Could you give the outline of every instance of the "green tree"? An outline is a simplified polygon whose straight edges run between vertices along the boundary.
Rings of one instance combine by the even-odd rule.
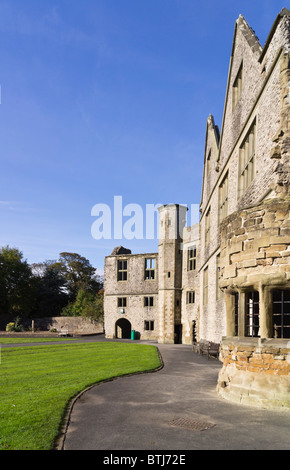
[[[96,276],[96,270],[86,258],[76,253],[62,252],[64,253],[60,253],[60,258],[54,265],[63,275],[67,282],[67,289],[72,301],[76,299],[77,295],[80,290],[84,290],[93,294],[96,294],[102,286],[101,282]]]
[[[93,321],[98,321],[100,322],[104,320],[104,292],[100,291],[91,302],[86,303],[84,307],[82,312],[82,316],[90,319]]]
[[[38,317],[60,316],[62,309],[69,303],[69,296],[66,288],[67,282],[63,274],[53,261],[46,261],[44,262],[31,265],[32,271],[34,275],[35,293],[35,299],[36,303],[35,308],[35,316]]]
[[[18,317],[28,317],[31,313],[34,307],[34,286],[32,272],[26,260],[23,260],[23,254],[18,249],[5,246],[0,249],[0,313],[4,313],[14,315]]]
[[[103,291],[101,291],[95,295],[81,288],[78,293],[75,301],[70,303],[63,309],[62,314],[64,316],[82,316],[90,319],[93,321],[103,321],[104,314],[104,310],[103,306],[104,296]]]

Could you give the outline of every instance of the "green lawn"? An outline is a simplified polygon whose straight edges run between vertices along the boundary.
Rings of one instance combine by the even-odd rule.
[[[155,369],[161,364],[156,347],[131,343],[119,343],[98,343],[68,344],[57,343],[51,345],[1,348],[0,379],[0,450],[49,450],[53,448],[67,405],[71,399],[87,387],[100,381],[125,374]]]
[[[57,337],[47,338],[19,338],[8,338],[0,337],[0,347],[2,343],[3,344],[11,344],[32,343],[52,342],[65,341],[75,341],[79,338],[66,337],[62,337],[58,338]]]

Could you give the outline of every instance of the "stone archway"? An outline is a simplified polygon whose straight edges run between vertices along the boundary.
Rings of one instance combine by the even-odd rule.
[[[115,325],[115,337],[119,339],[130,339],[131,337],[131,333],[132,329],[131,324],[127,319],[123,318],[122,318],[118,320]]]

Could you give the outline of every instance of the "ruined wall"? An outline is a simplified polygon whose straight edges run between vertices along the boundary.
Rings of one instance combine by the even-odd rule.
[[[105,329],[106,337],[110,338],[114,338],[116,333],[115,323],[122,317],[131,323],[132,329],[140,333],[142,339],[157,339],[158,331],[158,254],[156,253],[134,255],[130,254],[109,256],[105,258],[104,286],[105,294],[104,298],[105,320]],[[128,264],[128,276],[127,281],[117,281],[117,264],[118,260],[127,260]],[[155,279],[145,279],[145,260],[149,258],[155,260]],[[154,321],[154,331],[144,331],[145,320]],[[149,296],[154,298],[153,306],[144,307],[144,296]],[[121,309],[118,305],[118,298],[127,298],[127,303],[126,307]]]
[[[237,215],[237,211],[255,206],[267,198],[272,197],[284,198],[289,192],[289,145],[290,141],[289,128],[289,84],[290,80],[288,47],[289,37],[289,16],[283,16],[277,24],[261,60],[261,48],[255,35],[241,16],[237,22],[232,55],[219,153],[219,159],[216,166],[216,181],[210,194],[204,191],[201,207],[200,231],[201,235],[200,256],[201,312],[200,336],[204,339],[220,338],[226,334],[225,302],[213,300],[216,288],[216,258],[224,242],[224,232],[220,232],[219,204],[219,187],[227,174],[228,184],[227,213]],[[239,155],[240,149],[254,121],[256,125],[255,136],[256,140],[254,174],[253,181],[242,196],[239,190]],[[235,107],[233,107],[233,84],[241,63],[243,64],[243,84],[240,96]],[[202,300],[203,288],[203,271],[208,267],[209,279],[209,302],[204,306]],[[225,268],[224,276],[235,272],[235,262],[222,259]],[[244,243],[244,266],[251,261],[251,244]],[[205,244],[206,217],[210,207],[210,242]],[[251,216],[250,211],[245,217],[243,229],[249,230],[251,222],[245,219]],[[277,268],[278,262],[274,259],[272,269],[276,272],[283,269]],[[272,228],[265,218],[265,222],[268,228]],[[261,261],[252,267],[262,266]],[[259,224],[251,230],[259,229]],[[261,236],[256,233],[253,238]],[[270,268],[267,264],[265,271]]]
[[[193,226],[184,228],[183,233],[183,240],[182,251],[183,255],[182,268],[182,305],[181,318],[182,326],[183,344],[192,344],[193,336],[193,329],[194,325],[193,322],[195,322],[195,332],[198,340],[199,316],[200,292],[198,267],[199,249],[199,223]],[[188,249],[195,247],[197,256],[195,268],[191,270],[188,264]],[[194,292],[194,303],[189,303],[188,292]]]
[[[159,208],[159,274],[158,278],[159,300],[159,343],[174,343],[181,340],[176,336],[180,336],[181,324],[182,268],[182,238],[183,230],[185,225],[187,208],[176,204],[169,204]]]

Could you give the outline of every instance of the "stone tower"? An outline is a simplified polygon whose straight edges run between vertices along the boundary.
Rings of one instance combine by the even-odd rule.
[[[169,204],[159,208],[159,284],[158,298],[159,312],[159,343],[175,343],[181,341],[182,336],[181,317],[182,277],[182,235],[186,220],[187,207],[174,204]]]

